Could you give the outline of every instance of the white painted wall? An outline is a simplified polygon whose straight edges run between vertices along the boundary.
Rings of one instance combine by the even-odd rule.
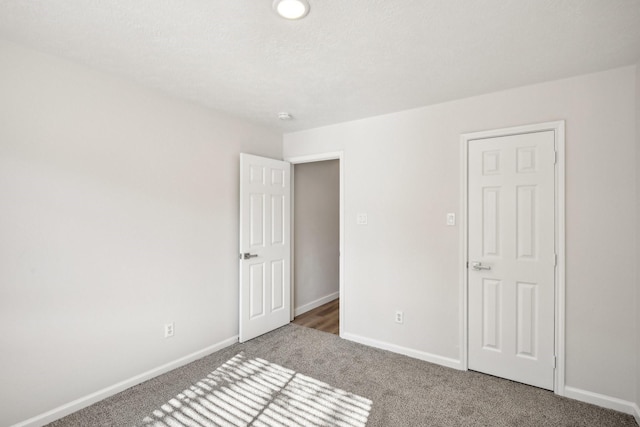
[[[629,337],[637,336],[635,231],[637,223],[636,207],[635,67],[628,67],[500,92],[427,107],[284,135],[284,157],[299,156],[321,152],[344,150],[345,177],[345,312],[344,325],[346,333],[440,357],[459,360],[459,261],[460,227],[446,227],[446,212],[460,213],[460,133],[566,119],[567,304],[566,385],[632,402],[636,397],[637,343]],[[356,226],[356,213],[368,213],[369,226]],[[406,313],[404,325],[394,324],[393,315],[398,308]]]
[[[339,174],[339,159],[317,162],[295,164],[294,209],[295,214],[294,231],[294,263],[295,301],[294,306],[297,314],[301,314],[337,297],[339,290],[339,194],[340,189]]]
[[[281,134],[63,61],[0,41],[0,324],[4,327],[0,339],[0,426],[11,425],[237,335],[238,299],[238,164],[240,151],[281,158]],[[163,339],[163,323],[175,321],[175,337]]]

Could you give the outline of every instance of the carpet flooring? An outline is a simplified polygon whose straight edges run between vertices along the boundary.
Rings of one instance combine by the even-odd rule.
[[[182,425],[198,427],[234,427],[248,425],[259,427],[271,427],[275,426],[294,427],[302,425],[322,426],[327,425],[339,425],[345,427],[365,427],[372,401],[333,387],[327,384],[259,358],[250,359],[239,353],[203,379],[191,385],[143,420],[145,427],[172,427]]]
[[[525,426],[557,426],[638,427],[632,416],[554,395],[548,391],[474,372],[463,372],[344,340],[334,335],[291,324],[245,343],[234,345],[122,392],[50,424],[52,427],[75,426],[143,426],[154,412],[188,388],[209,375],[239,353],[248,358],[259,358],[372,401],[366,426]]]

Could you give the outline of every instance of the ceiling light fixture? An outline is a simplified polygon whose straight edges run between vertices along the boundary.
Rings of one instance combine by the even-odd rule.
[[[279,113],[278,114],[278,118],[281,120],[285,121],[292,120],[293,117],[289,113],[285,112],[281,112]]]
[[[286,19],[293,20],[300,19],[306,16],[310,10],[310,6],[307,0],[274,0],[273,5],[273,9],[282,17]]]

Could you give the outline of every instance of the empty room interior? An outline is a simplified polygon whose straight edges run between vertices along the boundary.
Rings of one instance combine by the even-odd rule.
[[[640,1],[632,0],[502,1],[269,0],[154,2],[55,0],[0,0],[0,321],[0,427],[131,425],[164,427],[341,425],[346,426],[457,426],[492,425],[640,426]]]

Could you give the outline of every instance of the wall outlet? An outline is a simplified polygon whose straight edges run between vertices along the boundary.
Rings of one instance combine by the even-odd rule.
[[[166,338],[173,337],[174,335],[174,322],[172,322],[164,325],[164,337]]]
[[[395,316],[395,322],[399,324],[402,324],[404,320],[404,315],[402,311],[396,311]]]
[[[367,225],[368,223],[368,217],[366,213],[358,213],[356,219],[357,226],[358,225]]]

